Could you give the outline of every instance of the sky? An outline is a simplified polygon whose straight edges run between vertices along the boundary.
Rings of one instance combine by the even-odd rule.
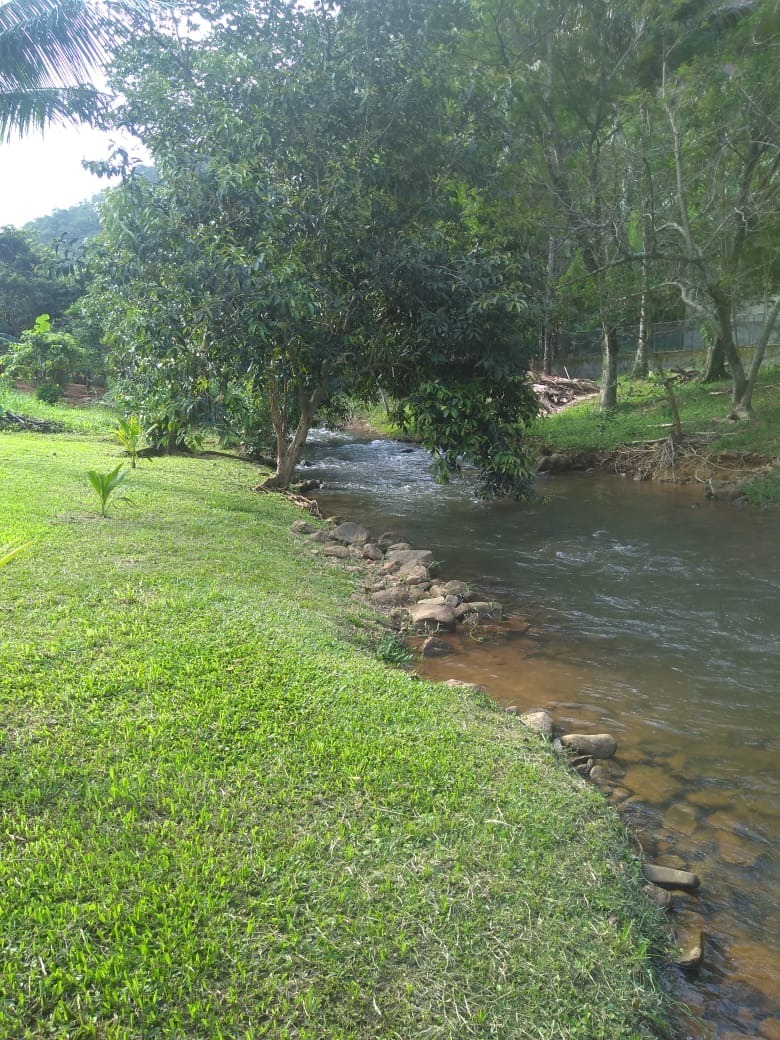
[[[90,198],[108,186],[108,180],[96,177],[81,167],[82,159],[99,160],[108,158],[115,136],[84,126],[52,126],[43,133],[35,132],[22,139],[0,144],[0,227],[11,225],[19,227],[31,220]],[[131,155],[140,154],[141,148],[125,140]]]

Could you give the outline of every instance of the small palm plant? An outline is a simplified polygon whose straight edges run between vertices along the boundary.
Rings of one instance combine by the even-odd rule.
[[[123,463],[121,463],[108,473],[100,473],[95,470],[88,471],[87,476],[91,484],[97,493],[100,499],[102,517],[108,517],[107,509],[109,501],[129,475],[129,471],[122,471]],[[122,500],[130,501],[125,495]]]
[[[144,439],[144,433],[138,416],[131,416],[120,419],[115,433],[130,459],[131,468],[135,470]]]
[[[4,545],[0,545],[0,567],[7,564],[17,555],[29,546],[31,542],[20,544],[8,543]]]

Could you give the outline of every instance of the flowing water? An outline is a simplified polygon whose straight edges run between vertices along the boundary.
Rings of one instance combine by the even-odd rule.
[[[434,484],[423,451],[396,442],[361,440],[320,432],[308,451],[306,474],[327,483],[317,495],[324,512],[364,521],[376,536],[391,528],[417,547],[433,548],[443,577],[464,579],[503,603],[508,619],[475,635],[465,630],[450,638],[453,655],[422,661],[417,670],[435,679],[458,678],[481,683],[498,702],[523,710],[545,706],[566,731],[611,732],[619,740],[618,756],[604,767],[599,782],[638,835],[649,861],[694,870],[702,880],[700,894],[674,896],[672,918],[680,932],[705,933],[704,965],[695,977],[671,971],[671,985],[690,1010],[680,1035],[705,1040],[752,1036],[780,1040],[780,605],[780,519],[773,513],[706,502],[700,489],[664,487],[587,474],[561,476],[538,482],[545,501],[529,505],[477,502],[460,486]]]

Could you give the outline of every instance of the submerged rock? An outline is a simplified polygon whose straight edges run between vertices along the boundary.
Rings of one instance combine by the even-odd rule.
[[[423,643],[420,652],[424,658],[443,656],[450,655],[453,651],[452,647],[445,641],[434,636],[430,636]]]
[[[500,603],[493,601],[477,601],[473,602],[464,602],[456,608],[455,612],[458,619],[464,618],[469,614],[476,614],[480,616],[495,616],[501,614],[502,608]]]

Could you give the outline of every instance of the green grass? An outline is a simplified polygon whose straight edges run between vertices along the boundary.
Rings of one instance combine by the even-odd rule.
[[[563,451],[568,449],[606,451],[635,440],[653,440],[669,433],[671,412],[663,387],[652,381],[634,381],[623,377],[619,383],[617,411],[599,414],[596,401],[591,400],[537,420],[533,435],[551,451]],[[674,387],[680,409],[684,432],[714,432],[718,438],[712,442],[711,450],[751,452],[773,456],[780,452],[780,369],[769,369],[761,373],[754,396],[754,417],[750,422],[736,423],[725,419],[728,410],[730,382],[708,385],[690,382]]]
[[[628,1038],[649,1036],[664,1007],[650,960],[665,936],[657,912],[639,896],[639,865],[619,819],[594,790],[582,786],[518,721],[472,691],[431,684],[386,666],[354,645],[374,624],[353,597],[353,580],[341,563],[327,563],[288,530],[298,512],[282,498],[251,492],[258,472],[232,459],[161,458],[141,463],[126,483],[134,505],[119,504],[103,520],[85,472],[111,469],[121,457],[120,444],[85,436],[0,433],[0,544],[33,542],[0,570],[0,936],[0,1037],[108,1040],[147,1038],[435,1038]]]
[[[106,434],[116,429],[118,417],[116,410],[106,406],[94,404],[87,408],[73,408],[64,403],[51,405],[37,399],[34,394],[21,392],[8,385],[7,381],[0,378],[0,412],[7,410],[34,418],[61,423],[68,431],[86,434]]]
[[[633,442],[659,439],[669,434],[671,426],[671,410],[663,388],[653,381],[633,381],[624,377],[619,384],[617,411],[601,414],[592,399],[536,421],[532,435],[540,447],[549,452],[606,452]],[[730,398],[730,383],[703,385],[692,381],[675,387],[684,433],[706,433],[713,436],[706,449],[713,454],[723,453],[754,454],[767,459],[780,458],[780,369],[772,368],[760,373],[753,401],[755,416],[748,422],[734,422],[726,419]],[[780,502],[780,477],[776,473],[754,479],[744,488],[748,497],[759,505]]]

